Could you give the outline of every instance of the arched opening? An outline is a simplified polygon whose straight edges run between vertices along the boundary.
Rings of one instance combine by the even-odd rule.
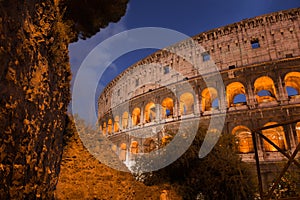
[[[291,98],[295,96],[299,95],[300,91],[300,72],[291,72],[287,74],[284,79],[285,87],[289,97]]]
[[[226,86],[226,93],[228,105],[228,107],[238,106],[246,104],[245,88],[243,84],[239,82],[233,82]]]
[[[113,125],[112,120],[113,119],[109,119],[108,122],[107,130],[108,134],[111,134],[112,132],[112,123]]]
[[[132,112],[132,125],[135,126],[139,124],[140,122],[140,116],[141,112],[139,107],[138,109],[136,106]]]
[[[126,161],[126,155],[127,147],[126,143],[122,143],[120,144],[120,148],[119,159],[122,161]]]
[[[166,146],[172,141],[173,137],[169,135],[166,135],[162,137],[161,142],[161,146],[164,146],[162,147]]]
[[[194,113],[194,98],[193,94],[192,94],[188,92],[183,94],[180,97],[180,114],[182,115],[186,115]]]
[[[163,100],[161,106],[162,104],[162,118],[165,119],[173,116],[173,112],[174,104],[173,99],[172,99],[168,97]]]
[[[154,103],[153,102],[149,102],[145,107],[144,115],[145,123],[148,123],[154,121],[156,117],[156,108]]]
[[[286,150],[286,142],[285,137],[284,130],[282,126],[279,126],[277,127],[264,130],[262,130],[262,134],[264,135],[280,148],[280,149],[285,150]],[[265,140],[263,140],[264,147],[266,151],[272,152],[277,151],[275,147],[274,147],[269,143]],[[266,124],[265,123],[264,127],[277,124],[277,122],[270,122]]]
[[[128,112],[124,112],[122,116],[122,128],[124,129],[128,128],[128,122],[129,116]]]
[[[102,131],[103,135],[106,135],[107,129],[107,127],[106,122],[103,122]]]
[[[298,143],[300,143],[300,123],[299,121],[296,125],[296,131],[297,135]]]
[[[151,138],[147,138],[149,139],[146,139],[143,145],[144,145],[144,153],[149,153],[155,149],[156,147],[155,141]]]
[[[131,144],[130,148],[130,152],[134,154],[138,153],[138,145],[139,145],[137,141],[132,141]]]
[[[117,145],[113,144],[111,147],[111,148],[113,152],[117,152]]]
[[[291,97],[299,95],[298,91],[294,88],[289,86],[287,86],[286,89],[288,96]]]
[[[256,96],[257,102],[260,103],[267,102],[276,101],[276,91],[275,86],[273,81],[270,77],[266,76],[263,76],[259,78],[254,82],[254,92]]]
[[[232,134],[235,135],[236,139],[237,139],[236,141],[238,145],[238,149],[239,153],[247,153],[254,152],[254,149],[252,139],[252,135],[250,129],[245,126],[237,126],[232,130]]]
[[[208,111],[212,110],[219,109],[219,105],[218,94],[217,90],[215,88],[209,87],[204,89],[201,94],[202,98],[202,111]]]
[[[233,102],[234,106],[246,105],[246,95],[244,94],[239,94],[235,96]]]
[[[212,108],[213,110],[217,110],[219,107],[219,99],[217,98],[213,100],[212,103]]]
[[[118,132],[119,130],[119,116],[116,116],[114,120],[114,132]]]

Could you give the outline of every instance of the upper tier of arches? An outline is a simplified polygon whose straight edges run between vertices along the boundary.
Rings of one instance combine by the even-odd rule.
[[[191,116],[208,115],[214,113],[218,113],[218,110],[225,109],[229,112],[231,111],[251,109],[251,105],[255,108],[281,105],[284,103],[300,103],[300,98],[299,94],[300,88],[300,72],[294,71],[289,71],[282,78],[267,76],[259,76],[251,82],[237,81],[228,82],[225,86],[225,92],[220,91],[218,87],[207,87],[194,91],[183,90],[175,95],[169,92],[158,95],[153,94],[150,99],[142,96],[130,105],[120,105],[111,111],[106,113],[106,115],[99,119],[100,128],[104,135],[111,134],[139,126],[170,120],[178,120],[178,117]]]
[[[300,36],[300,28],[299,24],[300,18],[299,8],[291,10],[260,16],[222,27],[203,33],[201,33],[193,37],[194,45],[188,40],[183,41],[159,51],[141,60],[128,68],[117,77],[110,83],[106,87],[98,100],[98,104],[102,106],[103,110],[99,110],[99,115],[116,106],[136,96],[141,95],[150,90],[156,89],[163,84],[171,84],[182,80],[186,78],[190,79],[201,74],[205,74],[209,73],[212,65],[216,66],[219,71],[224,71],[266,62],[292,58],[300,56],[299,40]],[[264,102],[264,97],[259,99]],[[166,49],[170,50],[169,53]]]

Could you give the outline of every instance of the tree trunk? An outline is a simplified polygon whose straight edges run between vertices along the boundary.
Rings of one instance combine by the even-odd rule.
[[[0,199],[52,199],[58,178],[62,153],[62,139],[67,106],[70,100],[70,70],[67,46],[69,42],[67,26],[62,21],[56,0],[29,0],[25,1],[13,0],[0,0]]]

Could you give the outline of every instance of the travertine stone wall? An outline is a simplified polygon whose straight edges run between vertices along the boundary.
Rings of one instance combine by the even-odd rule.
[[[145,141],[125,136],[129,132],[137,130],[146,131],[150,128],[159,125],[170,126],[186,119],[200,119],[207,124],[211,115],[218,115],[221,110],[227,112],[225,127],[222,131],[226,133],[233,133],[238,127],[242,127],[246,130],[251,130],[265,125],[269,123],[278,123],[300,117],[300,39],[300,30],[300,9],[293,9],[279,12],[248,19],[203,33],[193,37],[194,41],[200,46],[195,45],[189,40],[183,41],[153,54],[131,66],[117,77],[105,88],[98,101],[99,108],[98,113],[100,130],[115,143],[117,152],[121,145],[126,146],[127,151],[131,151],[131,142],[139,141],[139,152],[143,152]],[[293,150],[299,141],[300,132],[296,130],[297,124],[282,127],[283,132],[279,139],[285,150]],[[278,152],[268,150],[261,138],[257,138],[261,159],[267,161],[282,160]],[[217,67],[223,80],[207,79],[216,75],[210,71],[213,66]],[[243,155],[243,160],[254,161],[250,144],[248,153]],[[233,99],[238,95],[244,96],[244,100],[238,103]],[[298,94],[294,95],[288,94],[288,87],[292,87]],[[268,91],[270,95],[260,95],[260,91]],[[166,108],[170,111],[170,115],[166,116]],[[209,89],[206,84],[207,80],[211,83]],[[248,141],[246,136],[242,141]],[[217,106],[213,103],[217,99]],[[153,117],[149,118],[150,112]],[[169,107],[165,102],[169,102]],[[220,86],[224,84],[225,88]]]
[[[196,35],[193,38],[197,45],[193,45],[189,40],[184,41],[167,48],[168,51],[164,50],[159,51],[138,62],[126,70],[117,77],[105,88],[98,101],[99,109],[98,115],[102,117],[105,112],[119,104],[127,101],[133,97],[154,89],[159,88],[162,84],[168,84],[176,82],[185,78],[190,78],[208,73],[212,65],[216,65],[220,71],[226,70],[234,68],[239,68],[255,64],[282,59],[289,57],[296,57],[300,55],[300,30],[299,9],[289,10],[265,15],[245,20],[229,25]],[[203,56],[207,53],[211,56],[209,61],[203,61]],[[252,42],[259,42],[259,48],[252,48]],[[164,74],[164,67],[170,66],[170,73]]]

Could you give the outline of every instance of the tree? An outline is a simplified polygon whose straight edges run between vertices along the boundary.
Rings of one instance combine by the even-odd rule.
[[[79,38],[85,38],[90,37],[104,27],[111,21],[115,22],[125,13],[127,0],[115,1],[93,0],[0,0],[0,7],[0,121],[0,199],[51,199],[56,186],[59,173],[63,144],[62,135],[65,128],[65,115],[70,99],[70,86],[71,74],[67,47],[69,43],[75,41]]]
[[[71,28],[75,33],[75,36],[79,36],[80,38],[85,39],[92,36],[98,32],[100,28],[104,28],[111,22],[115,22],[119,21],[120,17],[124,15],[124,11],[126,10],[126,6],[129,0],[84,0],[86,1],[78,0],[65,0],[60,3],[60,10],[66,11],[63,14],[63,19],[66,23],[70,24]]]
[[[159,184],[166,182],[172,184],[180,193],[183,199],[195,199],[200,194],[206,199],[253,199],[254,189],[253,177],[250,172],[246,163],[243,163],[237,154],[234,136],[227,134],[222,135],[214,148],[207,156],[199,160],[198,153],[204,138],[206,130],[200,128],[191,146],[182,156],[169,166],[154,172],[141,175],[143,182],[148,185]],[[136,165],[141,164],[142,160],[139,160]],[[187,134],[189,131],[187,127],[187,129]]]

